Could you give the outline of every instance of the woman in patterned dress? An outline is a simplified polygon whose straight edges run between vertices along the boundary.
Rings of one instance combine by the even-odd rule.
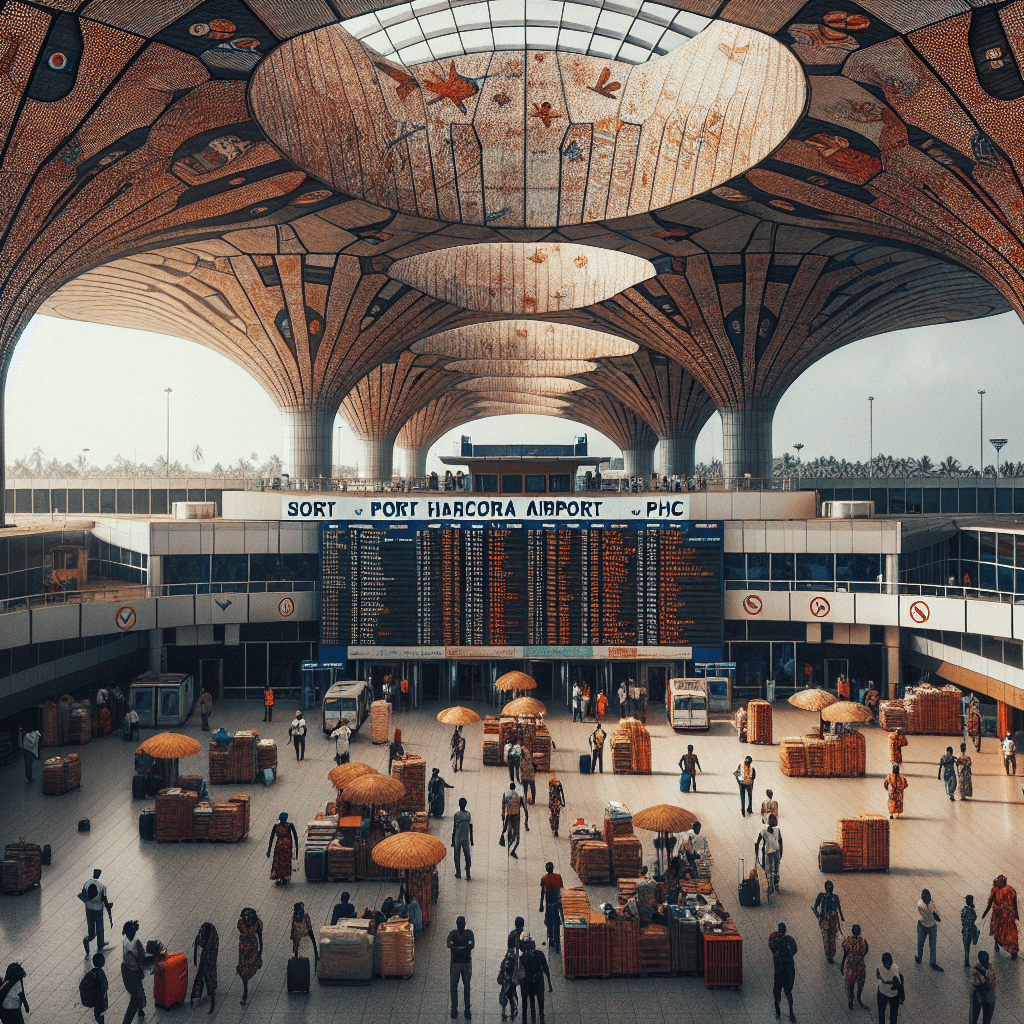
[[[976,945],[980,934],[976,925],[977,915],[973,895],[966,895],[965,900],[965,905],[961,910],[961,929],[964,952],[964,967],[970,969],[970,948],[972,944]]]
[[[553,835],[557,838],[559,828],[561,807],[565,804],[564,789],[553,772],[549,781],[549,820]]]
[[[843,914],[839,897],[834,894],[834,883],[830,880],[826,880],[824,887],[824,891],[819,894],[812,909],[818,920],[822,935],[824,951],[829,964],[834,963],[838,933],[841,921],[845,920]]]
[[[290,936],[293,948],[293,958],[299,955],[300,941],[307,936],[313,945],[314,957],[314,963],[318,963],[318,950],[311,920],[302,902],[294,903],[291,925]]]
[[[254,908],[244,908],[236,925],[239,932],[239,951],[236,972],[243,980],[243,993],[240,1005],[246,1005],[248,994],[248,983],[262,966],[263,937],[262,922]]]
[[[888,740],[888,750],[890,763],[894,765],[899,765],[903,763],[901,748],[908,745],[908,741],[902,729],[897,729],[893,732],[889,733]]]
[[[884,787],[889,794],[888,803],[889,819],[904,812],[904,801],[903,794],[908,785],[906,779],[900,772],[899,765],[894,763],[892,767],[892,772],[885,778]]]
[[[842,941],[843,955],[839,971],[843,974],[849,1009],[852,1010],[854,997],[862,1008],[868,1009],[861,998],[865,982],[865,957],[869,950],[868,944],[861,935],[861,926],[855,923],[851,929],[852,934]]]
[[[1015,959],[1018,955],[1018,912],[1016,891],[1008,885],[1006,875],[1000,875],[994,879],[987,906],[982,915],[983,920],[992,909],[992,916],[990,924],[990,933],[994,938],[997,947],[1001,947]]]
[[[967,748],[965,743],[961,743],[960,747],[961,755],[956,761],[956,765],[959,778],[959,787],[961,796],[961,800],[967,799],[973,796],[972,768],[972,762],[970,757],[966,752]]]
[[[967,731],[975,746],[976,752],[980,753],[981,747],[981,743],[982,723],[980,711],[980,706],[976,696],[972,695],[967,713]]]
[[[271,878],[279,885],[286,885],[292,876],[292,859],[298,859],[298,837],[294,824],[288,822],[288,812],[282,812],[279,816],[279,822],[273,827],[268,844],[267,857],[271,857],[271,847],[273,846],[273,857]]]
[[[200,928],[194,941],[193,952],[193,963],[198,964],[190,998],[190,1006],[194,1005],[196,999],[202,999],[204,984],[211,998],[210,1014],[214,1013],[217,982],[217,961],[219,949],[219,937],[215,926],[207,921]]]

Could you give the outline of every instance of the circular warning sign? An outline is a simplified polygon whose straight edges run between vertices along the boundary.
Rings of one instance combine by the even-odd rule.
[[[279,613],[284,617],[289,617],[294,613],[295,607],[293,599],[285,597],[279,603]]]
[[[909,610],[909,614],[915,623],[924,623],[930,618],[930,609],[926,602],[919,600],[911,604]]]
[[[829,614],[831,609],[830,602],[826,599],[822,597],[815,597],[810,604],[810,611],[813,616],[819,618],[824,618]]]
[[[137,618],[135,609],[129,606],[122,606],[117,611],[115,615],[115,623],[120,630],[129,630],[135,626]]]
[[[758,596],[752,594],[743,599],[743,608],[746,613],[753,616],[759,615],[763,608],[763,604],[762,599]]]

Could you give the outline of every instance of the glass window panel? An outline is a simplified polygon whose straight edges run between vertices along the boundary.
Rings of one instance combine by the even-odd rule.
[[[83,494],[81,489],[76,488],[68,490],[68,502],[67,511],[72,514],[80,514],[83,510]]]
[[[32,491],[33,497],[33,503],[32,512],[44,514],[50,512],[50,491],[47,489],[36,489]]]
[[[853,500],[853,495],[852,488],[836,488],[835,493],[835,501],[849,501]]]
[[[116,509],[119,514],[132,514],[132,491],[127,489],[118,489],[116,493]]]
[[[1002,514],[1008,514],[1012,512],[1012,489],[1007,487],[1001,487],[996,490],[996,512]]]
[[[67,497],[68,493],[66,489],[52,489],[51,496],[52,508],[54,512],[66,513],[68,511],[67,504]]]
[[[84,513],[99,513],[99,489],[85,489],[83,494],[84,502]]]
[[[993,637],[983,636],[982,639],[981,649],[982,657],[992,660],[1002,662],[1003,654],[1003,646],[1001,641]]]
[[[43,565],[45,552],[44,547],[44,536],[38,534],[30,534],[27,538],[26,548],[27,558],[27,565],[29,569],[42,567]]]
[[[565,493],[571,491],[570,478],[568,474],[549,474],[549,490],[553,493]]]
[[[920,514],[922,511],[922,492],[921,488],[907,488],[906,495],[906,505],[905,512],[908,514]]]
[[[962,637],[961,633],[946,631],[942,631],[942,642],[944,645],[958,649],[961,647]]]
[[[135,489],[133,493],[133,510],[135,515],[146,515],[150,514],[150,491],[147,489]]]
[[[474,478],[474,483],[473,488],[475,492],[492,493],[497,493],[497,474],[476,474]]]
[[[977,499],[978,503],[977,512],[980,514],[989,514],[994,513],[995,509],[994,504],[994,492],[990,485],[988,486],[980,486],[977,491]]]
[[[818,488],[821,502],[831,501],[835,500],[835,493],[834,489],[828,488]]]
[[[218,582],[248,582],[248,556],[244,554],[223,554],[212,556],[212,580]]]
[[[807,581],[833,581],[835,577],[834,554],[796,554],[796,579]]]
[[[1024,594],[1024,569],[1019,569],[1015,571],[1015,593],[1020,594]]]
[[[996,570],[994,564],[980,563],[979,581],[978,586],[983,590],[996,590]]]
[[[770,556],[766,553],[752,553],[747,555],[747,580],[767,580],[769,577],[769,560]]]
[[[960,514],[974,514],[977,510],[977,492],[974,486],[959,488],[959,510]]]
[[[525,477],[525,487],[526,493],[544,493],[546,489],[546,476],[543,474],[527,474]]]
[[[521,474],[503,474],[501,488],[503,493],[518,494],[523,492],[523,478]]]
[[[730,644],[731,657],[737,664],[734,681],[734,685],[740,688],[761,690],[769,674],[771,663],[771,645],[766,642],[735,642]]]
[[[1005,640],[1003,643],[1003,662],[1016,668],[1020,668],[1024,667],[1024,659],[1022,655],[1024,648],[1020,642]]]
[[[978,531],[972,530],[960,531],[961,545],[961,556],[964,560],[973,561],[977,560],[979,556],[979,536]]]
[[[1024,514],[1024,488],[1019,487],[1014,489],[1013,510],[1015,514]]]
[[[884,488],[873,488],[871,491],[871,498],[875,503],[875,509],[876,515],[884,515],[888,514],[888,490]]]
[[[32,512],[32,493],[31,489],[18,488],[15,492],[15,497],[16,501],[15,508],[16,512],[23,512],[27,513]]]
[[[905,491],[901,488],[889,488],[889,500],[888,502],[890,515],[900,515],[905,513],[906,509],[906,498]]]
[[[150,514],[155,515],[165,515],[169,513],[169,508],[167,498],[168,493],[166,489],[155,489],[150,492],[151,502]]]
[[[113,489],[101,489],[100,494],[100,504],[99,511],[103,514],[112,514],[116,512],[116,491]]]
[[[939,488],[925,488],[923,494],[923,512],[930,514],[937,514],[940,510]]]
[[[959,511],[958,506],[958,492],[957,488],[941,488],[941,512],[945,514],[955,514]]]
[[[771,577],[773,581],[786,581],[795,579],[794,554],[775,554],[774,552],[771,556]]]
[[[745,563],[745,557],[742,553],[728,552],[723,555],[723,570],[724,578],[728,580],[742,580],[746,578]]]
[[[1014,534],[1000,533],[997,536],[997,559],[1000,565],[1014,565]]]
[[[1012,593],[1014,584],[1013,577],[1014,571],[1012,568],[1000,566],[998,569],[998,589],[1003,592]]]
[[[836,579],[846,581],[869,582],[876,582],[878,576],[881,572],[881,556],[876,554],[836,554]]]
[[[870,489],[866,487],[852,488],[852,500],[857,501],[866,501],[870,500]]]
[[[163,582],[167,584],[183,584],[206,583],[210,581],[210,555],[169,555],[163,557]]]
[[[995,562],[996,558],[996,534],[992,532],[982,531],[980,534],[980,559],[984,562]]]

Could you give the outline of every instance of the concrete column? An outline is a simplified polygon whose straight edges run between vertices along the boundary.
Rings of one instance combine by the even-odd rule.
[[[754,478],[770,478],[772,474],[772,424],[774,413],[774,405],[752,403],[746,408],[720,410],[723,432],[723,475],[727,478],[741,478],[748,474]]]
[[[332,449],[335,412],[317,407],[293,407],[282,409],[284,448],[282,455],[285,460],[286,470],[295,479],[332,478]]]
[[[693,477],[695,468],[695,448],[696,438],[683,428],[677,427],[671,430],[668,435],[659,438],[660,474],[667,477],[682,476]]]
[[[164,671],[164,662],[163,629],[147,630],[149,658],[148,667],[148,672],[159,674]]]
[[[886,677],[888,686],[888,699],[893,700],[897,697],[896,688],[900,681],[900,630],[898,626],[884,626],[885,634],[884,638],[887,651]]]
[[[654,469],[654,455],[656,442],[644,445],[638,444],[634,447],[621,449],[624,461],[624,471],[630,476],[637,476],[649,481]]]
[[[393,476],[393,459],[395,444],[395,435],[383,438],[357,438],[359,446],[359,456],[358,463],[359,475],[361,479],[375,480],[390,482]]]
[[[398,451],[402,454],[403,466],[402,472],[406,478],[421,478],[427,476],[426,463],[429,447],[424,447],[412,449],[399,446]]]

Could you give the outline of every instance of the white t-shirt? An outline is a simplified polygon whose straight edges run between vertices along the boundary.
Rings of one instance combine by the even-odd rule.
[[[776,827],[773,831],[766,827],[760,831],[759,836],[762,841],[766,855],[771,854],[775,854],[779,852],[781,839],[781,831]]]
[[[879,965],[878,970],[880,977],[878,984],[878,992],[885,997],[891,998],[897,996],[899,991],[898,979],[900,974],[900,970],[897,964],[893,963],[891,968],[887,968],[883,965]]]
[[[917,908],[921,925],[927,929],[937,924],[935,917],[936,908],[934,906],[934,902],[929,902],[927,905],[920,899],[917,904]]]
[[[17,1009],[21,1004],[21,994],[24,990],[22,981],[18,980],[11,988],[5,997],[2,1002],[2,1008],[7,1009]]]
[[[335,731],[331,733],[331,738],[336,738],[336,752],[341,753],[349,751],[350,743],[351,729],[346,726],[339,726]]]
[[[87,892],[91,885],[95,885],[97,892],[95,898],[86,900],[85,905],[87,909],[94,910],[103,910],[107,894],[106,886],[97,879],[90,877],[85,883],[83,888]]]
[[[304,718],[301,717],[294,720],[289,731],[292,736],[305,736],[307,728]]]
[[[701,853],[706,848],[707,840],[705,836],[695,832],[691,829],[683,834],[682,839],[683,844],[689,843],[695,853]]]
[[[1004,756],[1015,754],[1016,750],[1015,745],[1011,739],[1008,737],[1003,741],[1002,746]]]

